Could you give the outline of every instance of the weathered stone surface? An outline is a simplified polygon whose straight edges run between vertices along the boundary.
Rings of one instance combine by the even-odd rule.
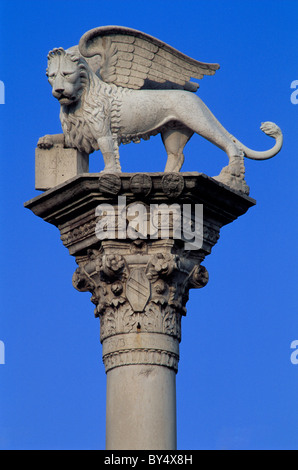
[[[121,188],[121,180],[117,174],[108,174],[106,173],[99,177],[99,189],[103,194],[112,195],[117,195],[119,192]]]
[[[170,174],[166,178],[162,172],[149,174],[133,174],[107,175],[89,174],[75,177],[57,189],[54,188],[24,204],[36,214],[59,228],[62,241],[76,259],[78,267],[73,277],[73,284],[79,291],[90,291],[95,308],[95,315],[101,319],[101,342],[113,336],[134,333],[150,333],[170,336],[179,342],[181,337],[181,317],[186,314],[186,305],[189,288],[202,288],[208,281],[208,272],[201,264],[219,238],[220,228],[236,219],[256,203],[253,199],[231,190],[203,174],[193,173]],[[161,239],[159,229],[155,234],[155,238],[99,240],[96,234],[97,221],[96,210],[99,204],[108,204],[115,209],[117,227],[123,209],[118,207],[118,197],[125,197],[128,204],[138,201],[137,197],[141,194],[141,188],[132,193],[132,182],[135,188],[140,188],[145,181],[146,207],[166,204],[170,206],[175,188],[179,188],[179,205],[187,204],[193,207],[197,204],[203,204],[204,211],[203,240],[201,250],[185,250],[183,238],[176,240],[170,230],[168,239]],[[177,370],[178,361],[171,356],[167,365]],[[108,360],[104,358],[107,364],[111,364],[111,356]],[[111,176],[115,176],[115,182]]]
[[[99,243],[95,233],[96,220],[95,210],[98,205],[108,202],[116,204],[118,196],[125,196],[128,204],[136,202],[136,196],[131,192],[130,185],[131,179],[134,174],[126,173],[120,174],[121,187],[118,193],[108,195],[100,191],[99,184],[100,175],[91,173],[76,176],[58,188],[53,188],[25,203],[25,207],[31,209],[37,216],[41,217],[46,221],[57,226],[61,232],[61,239],[72,255],[88,249]],[[184,181],[184,188],[179,200],[179,204],[204,204],[204,246],[205,254],[209,254],[212,247],[216,242],[219,236],[219,231],[222,226],[230,223],[243,214],[256,203],[253,199],[243,195],[237,191],[231,190],[224,185],[201,173],[180,173]],[[162,184],[164,173],[149,173],[152,181],[152,189],[146,201],[147,204],[170,204],[174,201],[164,193],[164,185]]]
[[[107,407],[106,430],[106,450],[162,450],[175,450],[177,445],[176,430],[176,375],[173,369],[156,365],[133,364],[112,369],[107,375]]]
[[[84,153],[89,154],[95,150],[101,150],[105,164],[104,171],[110,173],[121,172],[119,156],[119,143],[138,142],[160,133],[168,156],[165,172],[180,172],[184,161],[183,148],[195,132],[226,152],[230,162],[216,178],[233,189],[249,194],[249,188],[244,179],[244,157],[261,160],[273,157],[281,150],[283,139],[282,133],[277,125],[271,122],[262,123],[261,130],[276,140],[275,145],[268,151],[258,152],[248,148],[226,130],[195,93],[199,85],[189,81],[191,77],[200,79],[207,75],[213,75],[220,65],[203,63],[188,57],[159,40],[142,32],[123,27],[110,26],[96,28],[84,34],[81,39],[79,45],[66,50],[60,47],[49,52],[47,75],[52,88],[53,95],[61,104],[60,118],[64,135],[46,136],[37,144],[42,147],[62,142],[65,147],[75,148]],[[171,196],[179,195],[179,183]],[[171,176],[172,182],[178,182],[178,176]],[[170,189],[169,180],[166,187]]]
[[[130,188],[132,192],[136,195],[145,197],[148,196],[152,188],[152,181],[151,176],[145,173],[137,173],[131,177],[130,184]]]
[[[80,152],[73,148],[54,147],[47,149],[37,148],[35,152],[35,189],[43,191],[54,187],[82,173],[88,173],[89,169],[89,156]]]
[[[62,241],[76,259],[78,267],[73,275],[73,286],[81,292],[90,291],[95,314],[100,320],[100,339],[102,343],[103,360],[107,374],[107,449],[176,449],[176,406],[175,375],[178,369],[182,317],[186,315],[186,307],[189,289],[204,287],[208,281],[208,273],[202,263],[218,240],[221,227],[233,221],[255,204],[254,200],[202,174],[194,173],[168,174],[153,173],[149,174],[85,174],[74,178],[56,188],[51,189],[24,204],[40,217],[59,228]],[[202,243],[199,249],[187,249],[183,234],[176,239],[173,219],[166,238],[162,237],[162,222],[156,226],[152,238],[150,233],[143,237],[146,224],[141,227],[140,238],[130,238],[128,229],[124,237],[117,238],[123,227],[128,228],[131,219],[122,201],[130,208],[135,202],[139,211],[154,207],[173,208],[173,197],[179,208],[190,207],[189,218],[190,225],[195,224],[196,206],[203,205],[203,227],[197,227],[202,233]],[[104,208],[107,213],[114,213],[115,239],[110,238],[113,230],[108,230],[109,239],[99,239],[98,225],[104,210],[98,211],[98,207]],[[175,220],[184,218],[183,210],[176,215]],[[144,212],[145,223],[151,218]]]
[[[36,189],[48,190],[24,205],[36,214],[59,228],[62,242],[76,259],[78,267],[73,275],[73,286],[81,292],[90,291],[95,314],[100,320],[100,338],[103,348],[103,360],[107,375],[107,449],[161,449],[171,450],[176,448],[176,404],[175,377],[178,369],[181,320],[185,315],[189,289],[202,288],[208,283],[209,275],[202,263],[218,240],[222,226],[232,222],[256,203],[248,197],[249,189],[245,181],[244,157],[261,160],[273,157],[281,149],[283,138],[280,128],[272,122],[263,123],[261,129],[275,140],[275,144],[269,151],[257,152],[246,147],[223,127],[199,97],[194,94],[199,85],[189,81],[191,77],[199,79],[215,73],[220,65],[203,63],[188,57],[159,40],[139,31],[117,26],[94,28],[82,36],[79,45],[68,49],[56,48],[49,52],[47,74],[54,96],[61,105],[60,116],[63,134],[45,136],[39,139],[36,154]],[[168,156],[164,173],[122,174],[118,148],[121,143],[138,142],[160,133]],[[226,152],[230,163],[213,179],[199,173],[180,173],[184,159],[184,147],[195,132]],[[105,165],[102,174],[88,174],[88,156],[95,150],[101,150]]]
[[[178,198],[182,192],[184,188],[184,180],[182,176],[178,173],[170,173],[164,175],[162,181],[162,185],[164,193],[170,198]]]

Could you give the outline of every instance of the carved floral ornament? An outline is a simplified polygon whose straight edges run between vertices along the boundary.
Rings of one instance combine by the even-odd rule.
[[[88,255],[88,260],[80,263],[73,276],[73,286],[80,291],[90,291],[92,295],[91,300],[95,306],[95,316],[100,317],[101,325],[101,341],[111,335],[140,331],[145,332],[158,332],[171,335],[180,340],[181,336],[181,316],[186,314],[185,306],[188,299],[188,289],[193,288],[202,288],[208,283],[208,275],[205,268],[194,264],[193,268],[188,272],[189,266],[185,269],[180,265],[186,262],[181,255],[160,252],[150,255],[145,255],[146,263],[140,257],[137,265],[135,255],[104,254],[104,250],[89,250]]]

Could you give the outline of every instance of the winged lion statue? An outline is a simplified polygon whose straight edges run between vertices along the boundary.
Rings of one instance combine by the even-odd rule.
[[[78,45],[68,49],[56,48],[49,52],[47,74],[48,80],[52,87],[52,94],[61,104],[60,115],[63,134],[45,136],[39,139],[38,148],[48,148],[55,146],[73,147],[84,153],[89,154],[98,149],[103,154],[105,172],[120,172],[119,147],[120,143],[138,142],[160,133],[168,156],[164,172],[180,172],[184,159],[183,150],[186,144],[194,133],[199,134],[226,152],[229,158],[229,164],[214,178],[248,195],[249,189],[244,180],[244,157],[259,160],[271,158],[278,153],[282,146],[283,136],[278,126],[270,122],[263,123],[261,129],[276,140],[275,145],[268,151],[254,151],[245,146],[225,129],[203,102],[195,93],[199,87],[198,83],[190,81],[191,78],[201,79],[206,75],[214,75],[219,68],[218,64],[200,62],[189,57],[161,41],[142,32],[129,28],[117,26],[106,26],[93,29],[85,33],[81,38]]]

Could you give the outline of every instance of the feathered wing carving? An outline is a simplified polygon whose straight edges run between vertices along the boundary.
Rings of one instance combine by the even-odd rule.
[[[81,38],[79,44],[79,52],[87,59],[89,64],[95,73],[99,74],[103,81],[132,89],[169,88],[185,89],[189,91],[196,91],[199,86],[199,83],[189,82],[190,78],[200,79],[207,75],[214,75],[215,71],[219,69],[219,65],[201,62],[187,56],[163,42],[142,32],[129,28],[117,26],[106,26],[93,29],[85,33]]]

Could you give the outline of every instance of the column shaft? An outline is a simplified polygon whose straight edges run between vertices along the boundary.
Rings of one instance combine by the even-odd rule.
[[[106,449],[111,450],[139,450],[143,449],[150,450],[159,449],[176,450],[176,373],[178,368],[179,354],[179,340],[164,333],[144,332],[137,331],[108,337],[103,340],[103,359],[107,374],[106,441]]]
[[[176,450],[176,374],[174,370],[166,367],[148,364],[130,365],[114,368],[107,373],[107,402],[106,425],[106,450],[138,450],[142,449],[147,450]]]

